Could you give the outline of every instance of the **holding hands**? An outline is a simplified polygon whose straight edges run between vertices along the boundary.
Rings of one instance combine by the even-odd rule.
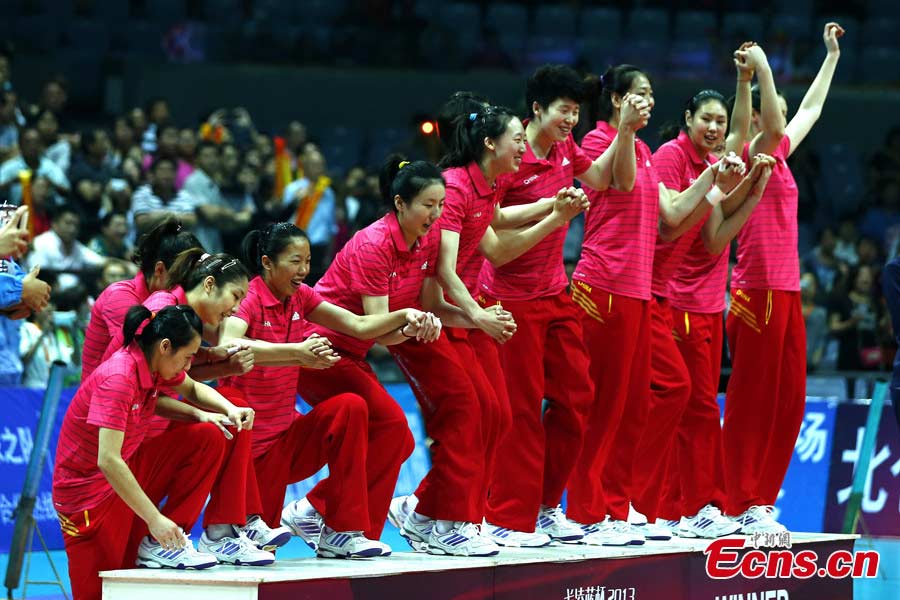
[[[730,193],[738,184],[746,173],[746,167],[742,159],[733,152],[730,152],[719,161],[716,165],[714,181],[714,186],[718,187],[724,194]]]
[[[330,340],[317,334],[312,334],[303,342],[299,344],[300,357],[299,362],[300,366],[313,369],[325,369],[331,367],[339,361],[340,357],[333,349]]]
[[[619,129],[624,129],[633,132],[643,128],[648,124],[651,112],[650,103],[644,98],[636,94],[629,93],[622,98],[620,112]]]
[[[415,337],[417,341],[428,343],[436,341],[440,335],[442,328],[441,320],[437,316],[430,312],[425,312],[410,308],[407,312],[407,324],[401,328],[401,334],[409,338]]]
[[[570,187],[559,189],[553,204],[552,213],[560,222],[561,226],[579,214],[589,209],[590,203],[585,192],[581,188]]]
[[[824,26],[823,39],[829,55],[840,55],[840,49],[838,39],[844,35],[845,31],[837,22],[829,22]]]

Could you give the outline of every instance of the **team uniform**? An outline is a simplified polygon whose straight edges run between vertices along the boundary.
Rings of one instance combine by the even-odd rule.
[[[82,356],[81,382],[85,382],[91,373],[112,353],[108,351],[114,336],[121,333],[127,311],[132,306],[141,304],[151,295],[144,274],[140,272],[132,279],[113,283],[102,292],[92,306],[90,320],[86,330]],[[118,349],[119,345],[112,352]]]
[[[338,531],[361,531],[369,529],[364,464],[366,452],[366,411],[363,399],[353,394],[339,394],[317,403],[312,411],[304,415],[296,411],[297,378],[301,369],[296,366],[255,366],[249,373],[228,379],[228,383],[244,394],[255,413],[252,443],[252,452],[261,499],[263,519],[272,527],[278,527],[287,486],[311,476],[328,463],[330,471],[329,483],[338,493],[328,500],[328,510],[315,499],[311,499],[332,528]],[[247,324],[246,337],[273,343],[299,343],[305,339],[306,316],[323,301],[310,287],[303,285],[284,302],[278,300],[260,276],[250,280],[248,291],[235,316]]]
[[[560,227],[518,258],[501,267],[484,262],[478,281],[478,291],[484,304],[501,303],[515,318],[518,330],[511,339],[500,347],[500,357],[516,434],[506,436],[500,443],[492,476],[486,519],[493,526],[518,532],[533,532],[542,506],[555,508],[559,503],[582,444],[585,416],[593,399],[594,389],[588,373],[589,359],[583,342],[578,310],[567,293],[568,281],[562,259],[567,227]],[[505,189],[502,204],[508,206],[532,203],[543,197],[555,196],[559,189],[572,185],[575,176],[588,170],[593,163],[569,136],[565,141],[553,143],[545,158],[537,158],[528,144],[518,173],[503,176]],[[542,400],[550,401],[547,410],[542,412]]]
[[[674,274],[659,282],[665,289],[664,295],[668,300],[676,343],[691,379],[690,397],[678,427],[668,475],[672,483],[672,492],[668,500],[660,507],[659,514],[668,520],[677,520],[684,515],[695,515],[708,503],[725,510],[720,411],[716,400],[722,353],[724,296],[728,266],[728,250],[712,256],[707,249],[700,231],[705,220],[678,240],[688,246]],[[670,189],[685,190],[715,158],[699,156],[687,135],[682,132],[677,139],[662,146],[654,156],[654,164],[663,183]]]
[[[498,440],[507,432],[511,419],[504,385],[500,384],[498,393],[494,383],[500,378],[498,353],[494,342],[480,330],[446,327],[435,343],[421,343],[411,340],[388,347],[412,387],[422,412],[429,437],[433,440],[430,447],[432,467],[415,492],[418,514],[437,520],[481,523],[484,516],[489,478]],[[483,258],[478,253],[478,245],[493,217],[497,201],[495,190],[488,185],[478,165],[474,162],[465,167],[445,170],[446,196],[443,213],[435,225],[438,229],[459,233],[457,271],[470,293],[474,293]],[[497,371],[487,371],[492,365]]]
[[[642,140],[635,139],[636,177],[633,191],[625,192],[610,188],[603,192],[587,189],[592,208],[586,215],[582,255],[573,273],[572,298],[580,307],[585,343],[590,353],[590,374],[596,387],[587,419],[583,447],[568,485],[568,516],[577,522],[589,525],[603,522],[607,514],[619,522],[627,519],[632,491],[632,477],[636,446],[647,420],[650,373],[651,307],[651,279],[659,209],[658,177],[652,163],[650,150]],[[599,157],[615,139],[617,130],[601,120],[582,142],[582,148],[589,157]]]
[[[116,352],[87,378],[74,397],[65,415],[58,444],[53,479],[53,498],[62,528],[74,598],[99,599],[101,595],[100,571],[134,567],[138,542],[147,532],[147,526],[115,492],[98,466],[99,430],[104,428],[125,432],[121,454],[145,493],[156,504],[167,498],[162,513],[188,532],[199,516],[221,465],[226,439],[215,425],[209,424],[188,424],[152,439],[145,438],[161,387],[180,384],[184,379],[183,373],[174,381],[166,382],[151,373],[142,350],[133,343]],[[192,548],[183,550],[186,565]]]
[[[312,323],[306,328],[305,335],[316,333],[328,338],[342,358],[336,365],[324,370],[304,370],[300,373],[298,392],[313,405],[338,391],[354,393],[365,398],[368,409],[368,453],[365,459],[366,480],[368,484],[368,507],[369,527],[364,533],[369,539],[379,539],[402,463],[413,451],[414,443],[404,412],[379,382],[364,357],[375,341],[354,338]],[[409,249],[396,216],[392,212],[359,232],[340,251],[315,289],[325,301],[357,314],[365,314],[361,296],[389,296],[389,311],[420,306],[420,294],[424,280],[435,275],[441,232],[434,226]],[[340,491],[326,481],[319,484],[306,496],[314,506],[327,508],[326,519]]]
[[[760,202],[738,236],[737,263],[732,273],[731,300],[726,327],[733,368],[727,389],[723,433],[725,476],[729,514],[738,515],[755,506],[773,505],[785,476],[804,415],[805,404],[806,341],[799,289],[799,271],[797,213],[798,189],[786,161],[792,140],[786,135],[773,154],[776,164]],[[747,143],[743,153],[744,162],[748,161],[749,147]]]

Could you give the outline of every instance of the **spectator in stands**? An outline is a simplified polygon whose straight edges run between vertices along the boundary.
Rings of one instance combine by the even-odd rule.
[[[180,190],[184,186],[187,179],[193,172],[194,168],[192,164],[179,157],[179,130],[176,126],[169,124],[160,126],[156,140],[156,150],[152,155],[148,154],[143,157],[143,167],[146,172],[154,160],[161,157],[170,159],[176,162],[177,166],[177,172],[175,180],[175,186],[176,190]]]
[[[157,135],[161,131],[162,127],[170,122],[170,111],[168,103],[164,98],[157,97],[150,100],[147,104],[145,113],[147,121],[146,127],[142,129],[141,148],[147,153],[155,153],[157,150]]]
[[[291,183],[285,188],[282,200],[284,206],[293,213],[292,222],[308,234],[313,259],[308,280],[314,282],[323,274],[333,255],[330,246],[337,231],[336,212],[336,197],[331,185],[331,180],[326,174],[326,163],[323,155],[318,150],[305,153],[303,157],[304,177]]]
[[[826,309],[818,304],[816,300],[819,291],[816,275],[812,272],[805,272],[801,277],[800,283],[802,310],[806,327],[807,345],[807,371],[811,372],[817,369],[823,357],[827,340],[828,328],[828,317]]]
[[[863,235],[874,238],[882,248],[887,236],[888,230],[900,224],[900,179],[896,180],[884,178],[878,182],[877,191],[877,204],[868,208],[863,216],[860,226],[860,230]]]
[[[836,239],[834,230],[830,227],[825,227],[820,234],[818,245],[804,258],[802,268],[805,271],[814,273],[818,282],[817,288],[818,292],[817,300],[821,302],[831,293],[837,280],[848,273],[848,266],[835,257]]]
[[[52,217],[50,231],[43,233],[34,239],[32,252],[28,255],[28,264],[32,267],[38,266],[46,270],[59,271],[58,286],[59,291],[76,286],[83,277],[83,272],[89,270],[99,271],[107,260],[78,241],[80,218],[78,210],[71,205],[62,205],[56,209]]]
[[[59,130],[66,133],[70,132],[71,122],[68,107],[68,83],[65,77],[61,75],[55,75],[44,82],[39,103],[37,107],[38,112],[49,110],[56,116]]]
[[[48,109],[42,109],[30,119],[41,136],[41,141],[45,149],[44,156],[51,160],[66,173],[69,169],[71,162],[72,148],[68,139],[59,134],[59,124],[56,115]]]
[[[176,164],[174,159],[162,157],[156,159],[151,165],[149,175],[149,182],[136,190],[132,198],[132,210],[134,217],[134,221],[138,234],[148,231],[157,223],[170,214],[175,215],[185,227],[191,229],[196,225],[197,219],[195,214],[196,202],[192,196],[183,190],[177,191],[175,187],[176,169]]]
[[[84,339],[84,322],[80,321],[79,304],[86,304],[87,295],[82,287],[78,285],[78,289],[72,288],[73,294],[55,292],[46,310],[37,313],[27,320],[20,322],[20,352],[23,369],[22,385],[35,388],[44,388],[48,383],[51,366],[54,361],[61,361],[71,368],[80,370],[80,352]],[[81,378],[78,374],[68,376],[75,378],[74,385]],[[73,304],[75,298],[81,301]]]
[[[96,294],[98,297],[101,292],[114,283],[129,279],[134,276],[136,269],[131,269],[128,264],[116,261],[108,261],[104,267],[98,280]]]
[[[119,116],[114,121],[110,152],[107,161],[110,166],[115,169],[121,169],[125,160],[131,153],[132,149],[137,149],[140,153],[140,149],[135,142],[135,133],[128,116]]]
[[[38,278],[40,268],[35,268],[26,274],[14,261],[0,257],[0,385],[15,385],[21,381],[22,367],[19,350],[19,324],[15,321],[26,317],[33,311],[40,311],[45,309],[49,300],[50,286]]]
[[[350,236],[384,216],[385,211],[381,200],[377,176],[367,174],[363,167],[355,167],[349,170],[344,182],[346,211]]]
[[[31,233],[35,236],[40,235],[50,230],[51,220],[52,215],[57,208],[63,204],[63,201],[56,193],[48,178],[43,176],[38,176],[31,181]]]
[[[853,286],[846,295],[837,295],[833,298],[829,318],[829,331],[839,342],[837,365],[838,369],[845,370],[878,369],[883,365],[883,355],[880,344],[879,329],[884,327],[885,314],[874,293],[875,275],[874,270],[868,266],[861,265],[851,273],[850,280]]]
[[[45,176],[57,192],[67,196],[71,188],[69,182],[64,172],[53,162],[43,155],[44,150],[39,132],[34,127],[27,127],[20,132],[20,155],[5,162],[0,167],[0,191],[5,191],[12,204],[22,204],[22,182],[27,176],[29,189],[33,179],[39,176]],[[23,178],[23,172],[29,174]]]
[[[105,130],[95,128],[84,131],[80,137],[80,150],[76,155],[68,175],[72,188],[72,202],[80,212],[82,226],[82,233],[87,237],[95,235],[99,230],[99,215],[104,195],[110,182],[117,174],[106,161],[110,146],[109,137]]]
[[[856,247],[856,251],[858,259],[858,266],[869,266],[878,271],[882,263],[880,249],[875,239],[863,235],[859,240]]]
[[[179,133],[178,138],[177,152],[179,160],[184,162],[192,166],[195,160],[198,141],[197,132],[192,128],[182,128]]]
[[[241,202],[237,208],[231,206],[224,197],[217,181],[221,171],[221,157],[215,143],[203,142],[198,146],[196,169],[186,181],[183,189],[195,199],[198,224],[194,229],[195,233],[205,249],[211,253],[222,252],[224,248],[222,232],[232,233],[245,231],[250,225],[253,214],[253,207]]]
[[[849,217],[841,220],[838,230],[838,238],[835,246],[834,255],[849,266],[853,267],[857,265],[859,261],[856,249],[857,244],[859,240],[859,233],[856,224],[855,219]]]
[[[0,162],[7,160],[17,153],[18,137],[18,123],[16,117],[16,106],[17,98],[15,93],[11,91],[4,91],[0,90]]]
[[[130,261],[133,253],[133,248],[126,238],[128,231],[127,217],[125,213],[116,211],[106,213],[101,221],[100,234],[92,238],[88,245],[92,251],[103,257],[119,259],[125,261]]]
[[[291,170],[294,180],[303,177],[303,167],[302,156],[303,148],[308,140],[307,130],[304,124],[298,121],[291,121],[288,125],[285,132],[285,137],[286,147],[290,155],[291,161]]]

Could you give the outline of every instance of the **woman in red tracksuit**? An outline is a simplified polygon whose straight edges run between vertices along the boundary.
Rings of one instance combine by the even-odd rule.
[[[63,533],[74,600],[100,600],[101,591],[100,571],[131,567],[136,563],[144,566],[201,569],[216,565],[217,558],[197,551],[186,535],[198,518],[221,465],[225,448],[224,423],[229,420],[238,430],[252,428],[253,414],[237,408],[210,388],[187,377],[186,372],[200,345],[202,324],[195,312],[185,305],[167,308],[154,315],[143,306],[132,307],[125,317],[123,345],[82,384],[66,412],[60,434],[53,476],[53,498]],[[197,414],[203,422],[193,422],[149,440],[144,436],[154,415],[185,416],[180,403],[159,393],[166,388],[172,388],[209,412]],[[150,531],[134,550],[129,550],[129,540],[140,532]],[[168,499],[161,510],[157,507],[164,497]]]

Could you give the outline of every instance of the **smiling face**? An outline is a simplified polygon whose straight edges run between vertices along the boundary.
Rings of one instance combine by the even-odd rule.
[[[293,238],[274,258],[267,255],[262,256],[263,275],[265,282],[276,297],[283,300],[292,295],[299,289],[305,278],[309,274],[311,259],[310,246],[307,238],[298,236]]]
[[[486,138],[485,144],[488,150],[493,152],[493,161],[498,174],[518,171],[526,150],[525,141],[525,131],[521,121],[516,117],[512,117],[509,122],[504,133],[495,139]]]
[[[164,379],[173,379],[189,369],[193,359],[201,343],[200,335],[195,335],[191,342],[177,349],[173,348],[172,342],[167,338],[160,340],[151,359],[151,369]]]
[[[198,315],[204,323],[217,327],[223,320],[234,313],[247,293],[248,285],[248,280],[245,278],[219,286],[215,284],[215,279],[211,275],[201,283],[206,293],[194,307]]]
[[[725,106],[717,99],[708,99],[700,104],[694,114],[686,113],[685,123],[691,140],[697,150],[702,150],[701,156],[713,152],[724,140],[727,125],[727,112]]]
[[[398,221],[408,243],[412,244],[416,239],[427,234],[430,228],[440,216],[443,209],[445,194],[445,188],[442,183],[437,182],[423,188],[409,203],[404,202],[399,196],[394,197]]]
[[[540,124],[541,132],[553,141],[565,141],[579,121],[580,104],[571,99],[565,98],[557,98],[545,108],[535,102],[533,108],[535,119]]]

